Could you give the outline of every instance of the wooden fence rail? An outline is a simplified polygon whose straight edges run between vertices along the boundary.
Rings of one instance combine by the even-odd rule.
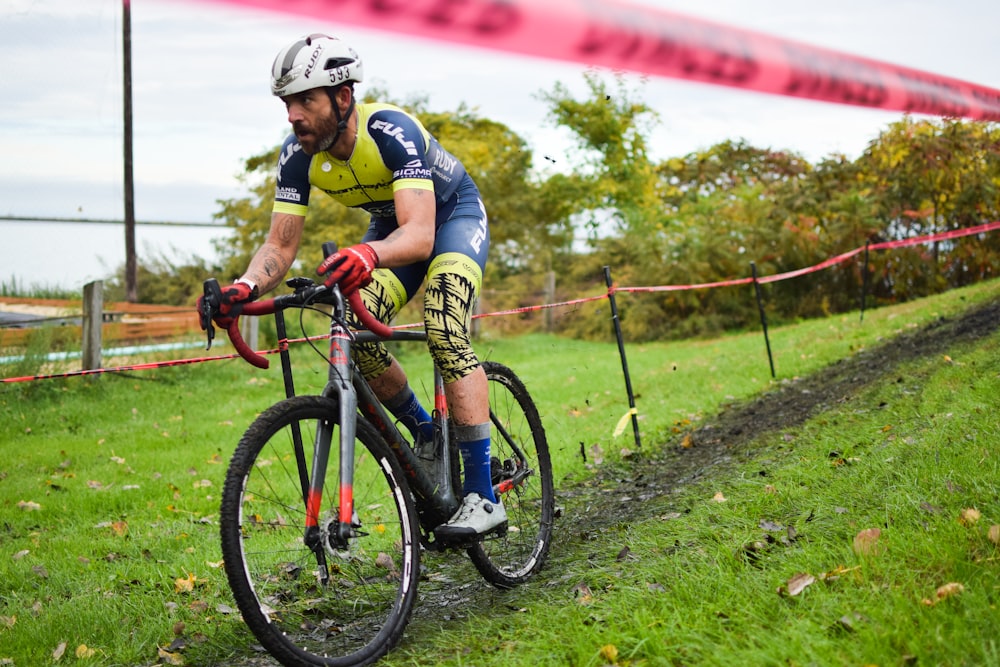
[[[84,287],[84,300],[64,300],[0,297],[0,311],[25,315],[24,319],[0,329],[0,349],[12,349],[23,348],[32,332],[40,323],[65,328],[68,336],[81,341],[84,369],[99,368],[101,363],[100,348],[109,344],[158,342],[201,333],[197,314],[193,306],[180,307],[120,302],[104,303],[101,282],[97,281]]]

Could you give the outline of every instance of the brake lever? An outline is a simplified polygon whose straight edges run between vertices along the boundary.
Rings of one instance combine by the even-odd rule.
[[[206,350],[210,350],[215,336],[215,331],[213,317],[220,307],[222,299],[221,289],[218,282],[215,278],[209,278],[204,281],[203,286],[203,291],[202,308],[199,314],[201,327],[206,331],[207,343]]]

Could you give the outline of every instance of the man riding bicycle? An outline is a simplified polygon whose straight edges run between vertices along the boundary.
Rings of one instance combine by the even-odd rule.
[[[277,287],[295,259],[305,223],[311,186],[317,187],[345,206],[362,208],[371,215],[370,226],[359,244],[344,248],[324,260],[316,270],[330,287],[338,283],[345,296],[359,290],[366,307],[379,320],[388,324],[426,280],[423,312],[430,353],[445,382],[445,391],[464,466],[463,501],[455,515],[433,532],[443,542],[464,541],[505,527],[506,511],[491,489],[490,432],[487,378],[469,342],[472,309],[480,292],[490,239],[487,216],[477,187],[459,160],[445,150],[414,116],[393,105],[356,102],[354,83],[363,81],[363,63],[356,52],[337,38],[314,33],[283,48],[273,62],[271,91],[284,102],[293,131],[284,142],[278,162],[276,190],[268,239],[256,252],[243,276],[225,289],[217,320],[225,326],[244,304]],[[381,344],[359,344],[354,347],[358,366],[380,401],[406,426],[416,440],[429,441],[433,436],[431,417],[412,392],[403,369]]]

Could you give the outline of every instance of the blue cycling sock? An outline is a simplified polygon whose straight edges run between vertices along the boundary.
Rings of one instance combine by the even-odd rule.
[[[387,409],[407,428],[414,439],[420,437],[426,442],[432,441],[434,436],[432,417],[421,404],[408,384],[403,389],[390,399],[384,402]]]
[[[477,493],[494,504],[497,500],[493,492],[491,476],[489,424],[484,424],[477,427],[467,427],[458,430],[456,434],[460,453],[463,461],[464,474],[463,493],[467,495],[473,492]],[[481,435],[484,430],[486,437],[473,438],[476,433]]]

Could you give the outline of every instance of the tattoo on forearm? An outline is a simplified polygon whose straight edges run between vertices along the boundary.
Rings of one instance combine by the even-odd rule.
[[[296,238],[297,228],[291,217],[285,217],[281,218],[276,230],[279,238],[284,242],[290,242]]]
[[[381,241],[386,244],[391,244],[399,242],[403,233],[401,229],[399,228],[394,230]]]
[[[256,282],[260,288],[262,293],[266,292],[273,288],[278,280],[283,276],[288,269],[280,252],[273,248],[265,246],[259,250],[257,255],[252,262],[246,273],[247,277]]]

